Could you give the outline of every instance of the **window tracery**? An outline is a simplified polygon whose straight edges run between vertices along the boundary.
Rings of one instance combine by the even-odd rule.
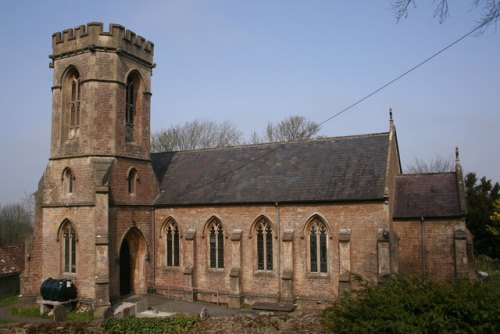
[[[327,251],[328,247],[327,243],[328,235],[326,225],[319,217],[315,217],[309,225],[309,239],[310,271],[313,273],[328,273],[327,256]]]
[[[179,230],[177,224],[173,221],[169,221],[165,227],[166,245],[166,267],[178,267],[180,262],[179,259],[180,258],[179,251],[179,238],[180,240]]]
[[[215,219],[208,225],[209,253],[209,267],[213,269],[220,269],[224,268],[224,236],[222,224],[219,220]]]
[[[61,229],[62,238],[63,242],[62,246],[63,248],[62,253],[63,251],[63,265],[65,273],[76,273],[76,236],[75,232],[71,223],[67,221],[64,224]]]
[[[267,219],[263,218],[258,221],[256,226],[256,230],[257,254],[257,269],[260,270],[273,271],[273,232],[271,223]]]

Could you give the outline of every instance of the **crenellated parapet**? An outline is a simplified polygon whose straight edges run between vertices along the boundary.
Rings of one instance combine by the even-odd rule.
[[[113,51],[130,55],[133,57],[138,58],[152,66],[153,64],[153,58],[154,44],[151,42],[120,25],[116,24],[109,24],[109,32],[103,31],[103,23],[97,22],[93,22],[86,25],[81,25],[75,28],[65,30],[61,32],[57,32],[52,35],[52,48],[53,52],[51,56],[52,59],[57,59],[80,52],[104,50],[105,51]]]

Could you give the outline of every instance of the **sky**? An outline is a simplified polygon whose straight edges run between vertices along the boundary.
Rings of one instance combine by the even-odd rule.
[[[396,22],[390,1],[280,0],[141,0],[31,1],[2,1],[0,16],[0,73],[1,120],[0,125],[0,205],[17,202],[34,192],[48,162],[50,151],[52,70],[48,67],[52,33],[91,22],[103,22],[107,32],[109,23],[118,23],[155,43],[154,61],[157,65],[152,76],[152,132],[198,119],[233,123],[248,139],[252,131],[262,132],[268,122],[276,122],[296,114],[321,123],[376,90],[478,26],[479,12],[471,6],[473,0],[450,2],[450,16],[442,25],[433,16],[432,1],[419,0],[407,18]],[[393,111],[403,169],[417,158],[429,162],[437,156],[454,159],[455,147],[459,147],[463,170],[500,182],[500,32],[492,27],[481,35],[468,37],[366,100],[322,125],[321,136],[338,136],[385,132],[389,129],[389,107]]]

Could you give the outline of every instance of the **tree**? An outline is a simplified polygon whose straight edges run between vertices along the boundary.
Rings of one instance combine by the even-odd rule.
[[[294,141],[308,139],[315,137],[321,128],[317,123],[308,120],[304,117],[300,116],[292,116],[282,121],[281,121],[276,124],[268,123],[265,131],[263,135],[259,135],[254,131],[249,141],[253,144],[267,142],[273,142]]]
[[[497,199],[494,204],[494,210],[490,218],[493,222],[499,226],[500,226],[500,199]],[[495,234],[500,234],[500,229],[498,230],[497,230]]]
[[[485,28],[489,25],[499,20],[500,16],[500,0],[472,0],[472,5],[482,12],[479,23]],[[392,0],[392,5],[397,21],[398,21],[402,18],[407,18],[410,7],[416,8],[416,0]],[[444,22],[449,15],[449,8],[447,0],[434,0],[435,6],[434,17],[437,17],[440,23]]]
[[[433,173],[452,172],[455,166],[451,156],[446,159],[440,155],[438,153],[435,158],[429,163],[417,158],[416,157],[412,165],[408,165],[406,169],[407,173],[415,174],[426,173]]]
[[[242,140],[242,133],[235,128],[234,125],[227,121],[220,124],[206,120],[194,120],[196,121],[187,122],[183,125],[174,125],[167,129],[160,130],[152,135],[151,142],[151,148],[152,152],[157,152],[170,151],[225,147],[240,144]]]
[[[475,173],[468,173],[465,178],[466,197],[467,205],[466,223],[468,228],[474,236],[474,247],[477,255],[482,254],[495,258],[500,258],[500,222],[498,215],[500,196],[500,185],[498,182],[492,183],[492,181],[483,177],[479,181]]]
[[[33,220],[34,216],[33,211],[33,195],[28,195],[21,203],[10,204],[0,207],[0,247],[9,246],[22,245],[31,236],[33,229]]]

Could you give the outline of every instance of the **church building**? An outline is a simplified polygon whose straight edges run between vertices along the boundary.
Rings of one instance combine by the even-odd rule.
[[[41,283],[49,277],[71,279],[77,287],[79,301],[92,304],[97,316],[102,316],[113,301],[123,295],[153,293],[193,301],[217,302],[236,308],[259,302],[294,303],[300,308],[315,308],[327,306],[344,291],[354,287],[353,273],[377,284],[391,274],[416,275],[444,281],[469,278],[472,274],[473,264],[471,238],[465,226],[465,202],[462,172],[457,152],[455,172],[434,174],[402,175],[395,124],[391,114],[387,132],[361,135],[178,152],[150,153],[150,110],[154,44],[120,25],[111,24],[106,32],[102,23],[91,23],[53,34],[50,66],[53,70],[51,147],[49,161],[36,192],[35,234],[26,255],[26,266],[21,278],[21,299],[35,301],[39,295]]]

